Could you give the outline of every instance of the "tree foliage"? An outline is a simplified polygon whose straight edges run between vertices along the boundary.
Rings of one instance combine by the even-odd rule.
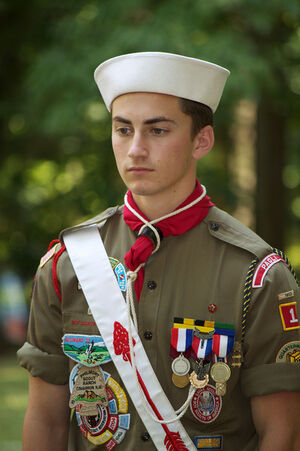
[[[100,99],[93,77],[93,71],[100,62],[119,54],[140,51],[168,51],[208,60],[229,68],[232,72],[216,117],[216,147],[214,153],[201,163],[199,170],[201,179],[207,185],[212,198],[224,208],[233,211],[236,204],[236,194],[230,182],[232,175],[227,163],[232,147],[232,125],[235,107],[241,99],[247,98],[259,105],[266,100],[275,112],[279,112],[285,124],[283,135],[283,150],[284,160],[280,175],[274,183],[286,188],[286,204],[285,223],[279,226],[285,230],[287,243],[291,244],[300,220],[300,197],[299,154],[300,134],[297,126],[300,114],[300,5],[298,0],[267,0],[263,2],[256,0],[215,0],[197,2],[190,0],[145,0],[111,1],[81,0],[65,2],[41,0],[0,2],[2,39],[0,43],[2,68],[1,81],[0,127],[1,153],[0,186],[1,192],[0,255],[2,267],[12,266],[27,277],[31,275],[49,240],[57,236],[59,230],[95,214],[110,205],[122,202],[123,188],[115,169],[110,142],[110,119]],[[265,219],[270,205],[263,205]]]

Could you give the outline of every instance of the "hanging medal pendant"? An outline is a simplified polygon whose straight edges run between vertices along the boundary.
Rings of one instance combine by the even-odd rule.
[[[172,381],[175,386],[179,388],[183,388],[186,387],[189,383],[189,378],[190,364],[189,360],[184,357],[182,353],[181,352],[180,356],[175,359],[172,363],[172,370],[173,372],[172,377]]]
[[[226,383],[229,379],[231,375],[231,371],[228,365],[224,362],[215,362],[211,368],[210,374],[212,379],[215,381],[216,385],[216,394],[220,396],[224,396],[226,393]]]
[[[232,356],[232,364],[231,362],[232,367],[241,367],[242,359],[242,346],[240,342],[236,341],[235,340]]]
[[[198,377],[197,373],[194,371],[193,371],[190,376],[189,379],[192,386],[197,389],[202,388],[203,388],[207,385],[209,381],[209,377],[207,373],[204,377],[204,378],[199,380]]]
[[[180,356],[173,360],[172,365],[172,369],[173,373],[177,376],[185,376],[189,373],[190,369],[190,364],[189,360],[184,357],[183,354],[180,354]]]
[[[172,381],[175,386],[179,388],[184,388],[188,385],[190,381],[189,378],[189,374],[187,374],[183,376],[179,376],[174,373],[172,375]]]

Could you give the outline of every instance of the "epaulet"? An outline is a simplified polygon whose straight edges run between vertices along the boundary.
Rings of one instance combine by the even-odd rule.
[[[102,212],[96,216],[77,225],[64,229],[60,234],[60,239],[63,240],[63,234],[68,231],[75,231],[75,230],[83,228],[89,225],[92,225],[97,224],[100,228],[104,225],[107,220],[116,214],[122,212],[122,207],[118,206],[114,206],[116,207],[111,207]]]
[[[224,211],[216,207],[212,207],[204,221],[207,225],[210,234],[220,240],[248,251],[259,259],[263,259],[272,250],[271,246],[267,243],[254,232]]]
[[[58,249],[58,248],[60,245],[60,240],[58,239],[56,239],[51,241],[48,247],[48,249],[46,253],[40,260],[39,268],[40,268],[44,267],[46,263],[52,259]]]

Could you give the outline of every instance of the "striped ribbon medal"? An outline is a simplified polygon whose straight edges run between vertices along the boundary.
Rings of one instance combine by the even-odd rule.
[[[177,357],[173,360],[172,365],[172,380],[175,386],[179,388],[184,388],[189,382],[190,361],[182,354],[189,349],[192,343],[193,337],[193,329],[186,327],[176,327],[175,323],[172,329],[171,334],[171,349],[174,351],[170,353],[174,355],[175,350]]]
[[[197,357],[197,359],[204,359],[210,355],[212,351],[214,331],[214,329],[212,329],[208,330],[208,328],[196,327],[194,332],[194,336],[192,344],[192,348],[194,352]]]
[[[212,345],[213,357],[213,361],[215,362],[211,368],[210,374],[212,379],[216,382],[216,394],[223,397],[226,393],[226,383],[231,376],[231,372],[230,368],[227,363],[229,355],[230,355],[233,349],[234,343],[234,334],[235,336],[234,326],[229,324],[222,324],[221,327],[216,327]]]
[[[233,349],[235,331],[231,328],[220,328],[216,327],[215,332],[213,338],[212,348],[213,354],[213,358],[214,362],[223,361],[227,364],[228,357],[231,353]]]

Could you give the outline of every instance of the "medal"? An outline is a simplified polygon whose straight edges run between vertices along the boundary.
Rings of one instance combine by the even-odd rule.
[[[204,379],[200,380],[199,380],[196,372],[194,370],[189,377],[190,382],[193,387],[197,389],[202,388],[203,388],[208,384],[209,378],[208,374],[205,375]]]
[[[239,367],[241,366],[242,358],[242,346],[240,342],[235,341],[234,344],[234,348],[232,354],[232,364],[231,362],[232,367]]]
[[[183,376],[187,375],[190,369],[190,363],[188,359],[187,359],[181,354],[180,356],[175,359],[172,363],[172,369],[173,373],[177,376]]]
[[[212,378],[216,383],[216,394],[219,396],[224,396],[226,392],[226,383],[230,377],[231,373],[231,371],[228,365],[224,362],[216,362],[211,368],[210,374]]]
[[[182,376],[179,376],[174,373],[172,375],[172,381],[175,386],[179,388],[183,388],[187,386],[188,385],[190,380],[189,378],[189,374],[186,374]]]

